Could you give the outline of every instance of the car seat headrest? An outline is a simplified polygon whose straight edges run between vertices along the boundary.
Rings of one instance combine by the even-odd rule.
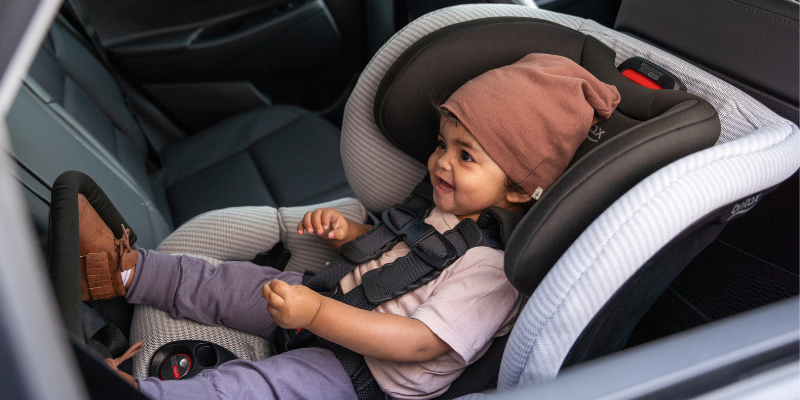
[[[432,104],[433,98],[452,92],[469,80],[489,70],[513,63],[530,53],[548,53],[567,57],[581,65],[603,82],[616,86],[622,97],[617,109],[609,119],[593,126],[566,171],[528,212],[512,234],[506,249],[506,275],[519,291],[530,295],[561,255],[590,223],[618,198],[642,179],[672,161],[715,144],[720,134],[719,119],[713,107],[697,96],[678,90],[656,90],[644,88],[624,77],[615,67],[615,52],[596,39],[565,27],[540,19],[513,17],[496,17],[479,19],[456,24],[431,32],[407,48],[387,71],[376,91],[373,112],[376,126],[392,144],[424,165],[435,146],[439,117]]]
[[[514,63],[529,53],[544,53],[560,55],[571,59],[590,71],[600,80],[616,86],[623,98],[617,109],[620,114],[639,121],[651,119],[678,103],[696,97],[681,91],[655,91],[641,87],[621,75],[614,65],[615,52],[594,38],[548,21],[529,18],[503,17],[479,19],[449,26],[426,35],[407,49],[386,73],[377,91],[374,104],[374,117],[378,128],[390,142],[425,165],[434,146],[438,129],[438,115],[431,104],[436,98],[451,93],[468,81],[489,70]],[[520,40],[520,38],[537,38],[534,40]]]

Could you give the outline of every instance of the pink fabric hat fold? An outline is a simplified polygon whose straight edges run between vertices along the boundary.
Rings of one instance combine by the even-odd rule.
[[[564,171],[593,124],[610,117],[620,100],[620,95],[615,87],[601,82],[585,69],[565,57],[533,53],[513,64],[489,71],[467,82],[452,94],[443,106],[459,119],[492,158],[511,179],[533,195],[549,188]]]

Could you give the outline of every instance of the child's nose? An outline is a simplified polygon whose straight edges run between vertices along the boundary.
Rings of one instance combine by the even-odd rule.
[[[448,151],[438,159],[436,164],[438,168],[445,170],[450,170],[452,165],[452,155],[450,151]]]

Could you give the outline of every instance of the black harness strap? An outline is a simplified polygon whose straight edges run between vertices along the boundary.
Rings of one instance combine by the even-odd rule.
[[[111,358],[117,358],[121,356],[130,348],[128,340],[118,327],[104,318],[96,309],[91,307],[84,303],[81,303],[82,314],[81,319],[82,324],[86,350],[93,353],[102,359]],[[132,362],[129,358],[118,367],[122,370],[130,373],[132,370]]]
[[[341,256],[336,258],[326,267],[311,278],[306,284],[309,288],[322,293],[335,291],[340,280],[355,269],[359,265],[378,258],[391,249],[402,239],[384,223],[380,223],[360,237],[341,246]],[[432,193],[432,186],[427,181],[417,185],[410,196],[403,201],[402,207],[395,206],[386,211],[383,216],[389,216],[394,226],[403,227],[412,220],[426,218],[433,208]]]
[[[501,249],[503,244],[494,238],[496,230],[492,227],[482,229],[471,219],[464,219],[454,229],[443,234],[438,233],[433,227],[427,224],[426,238],[420,239],[411,248],[411,252],[407,255],[364,274],[361,278],[362,284],[343,295],[334,296],[334,299],[355,307],[370,311],[379,305],[410,292],[437,278],[442,272],[471,248],[478,246],[484,246]]]

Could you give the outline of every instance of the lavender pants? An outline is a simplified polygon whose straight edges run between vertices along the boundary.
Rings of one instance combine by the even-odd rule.
[[[152,251],[138,250],[140,254],[131,285],[126,295],[128,303],[146,304],[168,312],[175,318],[187,318],[212,326],[223,325],[271,339],[277,328],[267,310],[267,301],[260,296],[262,285],[276,278],[291,284],[300,284],[301,275],[294,272],[284,272],[246,262],[225,262],[216,267],[204,261],[186,256],[165,255]],[[189,380],[163,381],[156,378],[137,379],[142,393],[154,399],[357,399],[351,382],[341,365],[329,350],[317,348],[308,348],[288,352],[258,361],[233,360],[211,370],[206,370]]]

